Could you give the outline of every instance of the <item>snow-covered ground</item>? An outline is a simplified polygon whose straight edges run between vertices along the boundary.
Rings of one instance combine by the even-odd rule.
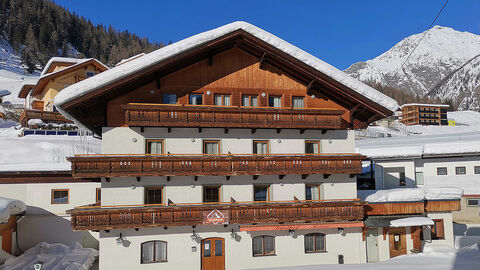
[[[61,244],[55,244],[41,243],[25,252],[25,253],[18,257],[11,257],[6,260],[4,265],[0,266],[0,270],[19,270],[34,269],[34,264],[42,263],[41,270],[88,270],[92,266],[95,259],[98,255],[98,251],[90,248],[84,248],[77,242],[76,242],[69,246]]]
[[[11,94],[4,97],[2,101],[6,103],[17,104],[24,104],[24,99],[18,98],[18,94],[24,84],[28,83],[35,84],[38,79],[38,76],[26,75],[17,73],[4,69],[0,69],[0,90],[8,90]]]
[[[65,158],[77,154],[90,154],[101,153],[101,140],[86,136],[59,136],[31,135],[23,137],[18,137],[18,131],[13,128],[0,128],[0,171],[48,171],[52,170],[63,171],[70,171],[71,165]]]
[[[319,265],[301,266],[289,267],[267,268],[261,270],[386,270],[384,269],[393,270],[469,270],[480,269],[480,252],[478,244],[475,244],[471,246],[459,249],[455,249],[444,246],[438,246],[426,247],[423,253],[399,256],[387,261],[375,263],[361,264],[329,265]]]

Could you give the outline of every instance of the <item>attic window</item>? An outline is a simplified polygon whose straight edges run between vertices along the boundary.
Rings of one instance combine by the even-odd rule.
[[[95,72],[91,71],[86,71],[86,75],[87,77],[91,77],[95,75]]]

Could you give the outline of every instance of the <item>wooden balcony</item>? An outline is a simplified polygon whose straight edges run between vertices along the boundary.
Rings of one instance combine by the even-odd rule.
[[[334,109],[303,109],[259,107],[220,106],[204,105],[177,105],[155,104],[144,104],[132,103],[121,107],[125,110],[125,121],[128,126],[149,127],[197,127],[240,128],[269,128],[308,129],[347,129],[345,121],[340,117],[346,111]]]
[[[28,121],[31,119],[40,119],[45,123],[74,123],[70,120],[66,119],[63,115],[58,112],[54,112],[37,110],[24,110],[22,114],[21,115],[19,120],[23,127],[27,127],[28,125]]]
[[[72,164],[72,173],[74,177],[117,177],[140,176],[199,176],[212,175],[225,176],[248,175],[276,175],[299,174],[303,175],[314,174],[356,174],[361,173],[361,161],[366,157],[356,154],[289,154],[287,155],[79,155],[67,158]]]
[[[339,200],[337,201],[294,201],[272,202],[244,202],[171,205],[105,206],[93,206],[79,207],[66,212],[71,215],[71,225],[74,230],[105,230],[125,228],[132,228],[153,227],[210,225],[233,224],[265,224],[291,222],[327,222],[350,221],[363,221],[365,202],[357,200]],[[209,219],[209,215],[213,210],[223,218],[214,220]]]
[[[370,203],[366,206],[365,213],[370,216],[375,215],[399,215],[416,214],[420,214],[432,212],[445,212],[458,211],[461,209],[460,200],[433,200],[429,201],[425,200],[426,201],[412,202],[402,202]]]

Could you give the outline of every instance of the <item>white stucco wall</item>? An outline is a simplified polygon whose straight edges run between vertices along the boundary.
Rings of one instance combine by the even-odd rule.
[[[225,251],[226,269],[240,269],[319,264],[338,264],[338,255],[343,254],[345,263],[362,263],[366,262],[365,251],[365,243],[362,239],[361,228],[345,228],[345,235],[340,235],[337,229],[309,230],[297,230],[295,237],[290,237],[287,231],[253,232],[238,232],[238,226],[197,226],[194,231],[203,239],[211,237],[220,237],[225,239]],[[120,230],[112,230],[107,233],[102,231],[100,238],[100,258],[115,258],[115,260],[100,260],[100,269],[201,269],[201,241],[195,242],[191,240],[192,229],[188,227],[168,227],[168,229],[158,228],[148,228],[137,231],[132,229]],[[140,264],[141,243],[152,240],[158,240],[167,241],[167,263]],[[269,256],[253,257],[252,252],[252,236],[267,235],[275,236],[275,256]],[[326,248],[327,252],[306,254],[304,250],[304,239],[303,235],[312,232],[326,233]],[[126,237],[127,243],[123,245],[117,245],[116,240],[120,233]],[[230,234],[232,227],[241,238],[237,241],[231,238]],[[192,247],[196,247],[196,252],[192,252]]]

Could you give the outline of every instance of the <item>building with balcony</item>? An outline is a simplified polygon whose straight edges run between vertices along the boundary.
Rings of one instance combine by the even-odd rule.
[[[23,85],[17,97],[25,99],[25,109],[20,118],[20,122],[24,127],[33,126],[37,126],[42,122],[46,124],[51,123],[58,124],[73,123],[57,111],[53,103],[55,96],[63,89],[68,86],[93,76],[109,69],[105,65],[93,58],[87,59],[65,58],[61,57],[53,57],[46,65],[43,70],[39,79],[36,84],[27,84]],[[35,121],[28,122],[33,119]]]
[[[422,104],[412,103],[400,106],[401,112],[399,118],[400,122],[406,125],[427,125],[448,126],[447,111],[449,105],[435,104]]]
[[[318,264],[362,263],[367,261],[366,229],[365,220],[368,210],[377,215],[425,215],[425,205],[400,208],[378,205],[373,209],[366,200],[357,199],[356,174],[361,172],[364,155],[356,154],[353,129],[366,127],[370,123],[390,115],[399,107],[395,101],[270,33],[244,22],[235,22],[175,43],[106,71],[84,82],[80,82],[65,89],[56,97],[55,104],[61,113],[102,137],[102,154],[70,156],[73,177],[101,177],[102,203],[69,209],[73,230],[99,232],[100,269],[237,269]],[[389,232],[389,224],[379,228],[392,243],[390,249],[401,248],[391,256],[406,254],[411,243],[409,229]],[[382,252],[388,252],[389,244],[383,246]]]

